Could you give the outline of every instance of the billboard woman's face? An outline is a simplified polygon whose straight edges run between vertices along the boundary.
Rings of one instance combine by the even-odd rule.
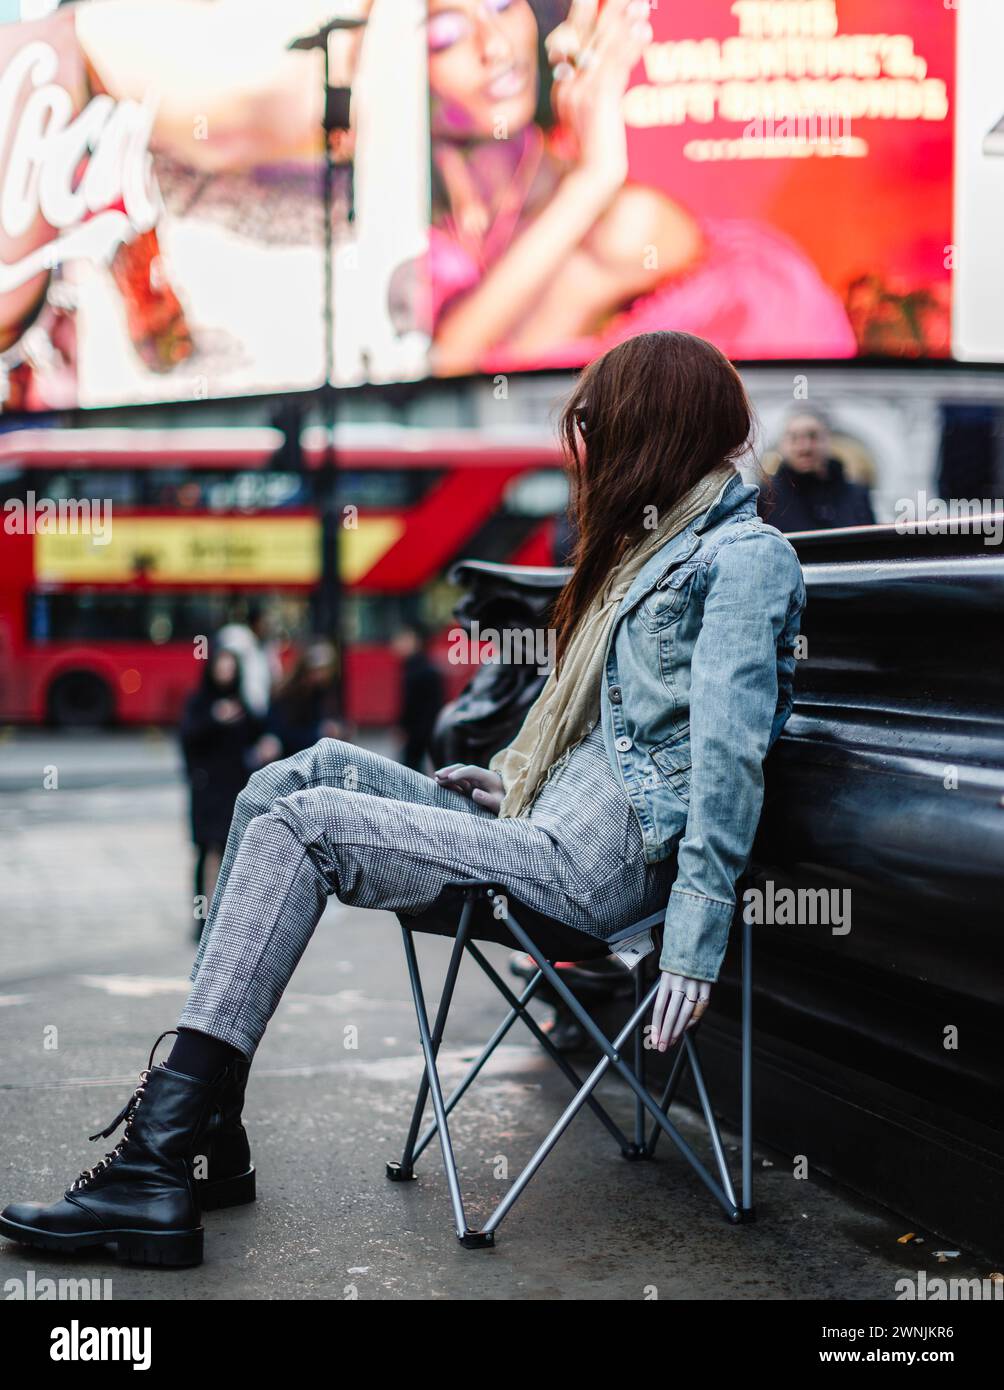
[[[429,0],[428,28],[429,78],[433,99],[433,134],[437,136],[504,138],[525,127],[533,119],[538,97],[538,27],[528,0]]]

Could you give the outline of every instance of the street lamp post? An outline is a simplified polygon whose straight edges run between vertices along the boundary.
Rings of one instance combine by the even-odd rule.
[[[321,521],[321,576],[314,603],[314,629],[332,639],[338,655],[336,680],[340,705],[344,712],[344,650],[342,626],[342,587],[339,554],[340,531],[337,494],[338,463],[334,440],[337,415],[337,392],[332,380],[334,357],[334,241],[333,222],[335,165],[334,138],[350,129],[351,86],[346,82],[332,85],[330,38],[334,32],[359,29],[367,22],[358,18],[333,19],[316,31],[293,41],[288,47],[295,50],[322,50],[324,58],[324,96],[322,122],[324,141],[323,215],[324,223],[324,380],[319,396],[325,439],[321,465],[316,482],[315,497]],[[353,218],[352,173],[350,164],[349,221]]]

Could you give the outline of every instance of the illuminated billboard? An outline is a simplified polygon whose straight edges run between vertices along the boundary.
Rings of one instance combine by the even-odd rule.
[[[736,360],[1004,359],[1004,281],[996,248],[1004,198],[1004,115],[994,62],[1004,40],[997,0],[936,0],[714,0],[654,5],[646,19],[623,0],[88,0],[35,22],[0,26],[0,394],[6,410],[183,400],[442,375],[573,368],[634,333],[674,328],[707,336]],[[331,135],[330,295],[325,272],[323,86],[325,43],[341,125]]]
[[[312,388],[324,381],[327,364],[324,199],[324,52],[327,45],[332,85],[352,92],[351,128],[331,130],[332,371],[336,380],[393,379],[424,374],[428,342],[397,330],[391,313],[390,276],[425,245],[428,153],[422,0],[345,0],[337,14],[367,19],[366,26],[323,35],[332,7],[307,0],[90,0],[29,23],[0,25],[0,406],[9,411],[211,398]],[[357,153],[377,177],[353,180]]]
[[[1001,58],[1004,53],[1004,9],[999,0],[967,0],[959,15],[955,185],[956,203],[953,291],[953,355],[962,360],[1004,360],[1004,273],[1000,256],[1004,229],[1004,90],[1000,77]]]
[[[944,357],[950,350],[955,9],[911,0],[717,0],[653,6],[646,28],[623,0],[498,0],[492,4],[429,0],[428,47],[431,122],[432,214],[427,259],[434,366],[444,372],[574,366],[638,331],[679,328],[705,336],[738,359],[841,358],[869,355]]]

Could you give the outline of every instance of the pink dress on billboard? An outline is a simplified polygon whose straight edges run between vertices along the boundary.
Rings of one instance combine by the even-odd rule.
[[[499,345],[486,352],[479,365],[482,371],[578,367],[635,334],[659,330],[685,331],[709,339],[733,360],[846,358],[857,354],[857,342],[842,303],[798,244],[767,224],[748,219],[706,219],[700,221],[705,254],[695,266],[640,297],[615,314],[599,332],[565,340],[531,355]],[[476,287],[482,277],[479,268],[468,252],[444,230],[431,227],[428,260],[435,323],[453,299]]]

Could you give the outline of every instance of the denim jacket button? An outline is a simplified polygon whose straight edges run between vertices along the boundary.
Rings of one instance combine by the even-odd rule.
[[[608,695],[612,704],[620,704],[622,699],[621,687],[618,685],[609,686]]]
[[[616,739],[615,744],[615,749],[620,752],[625,752],[631,749],[633,745],[632,741],[629,737],[621,736]]]

